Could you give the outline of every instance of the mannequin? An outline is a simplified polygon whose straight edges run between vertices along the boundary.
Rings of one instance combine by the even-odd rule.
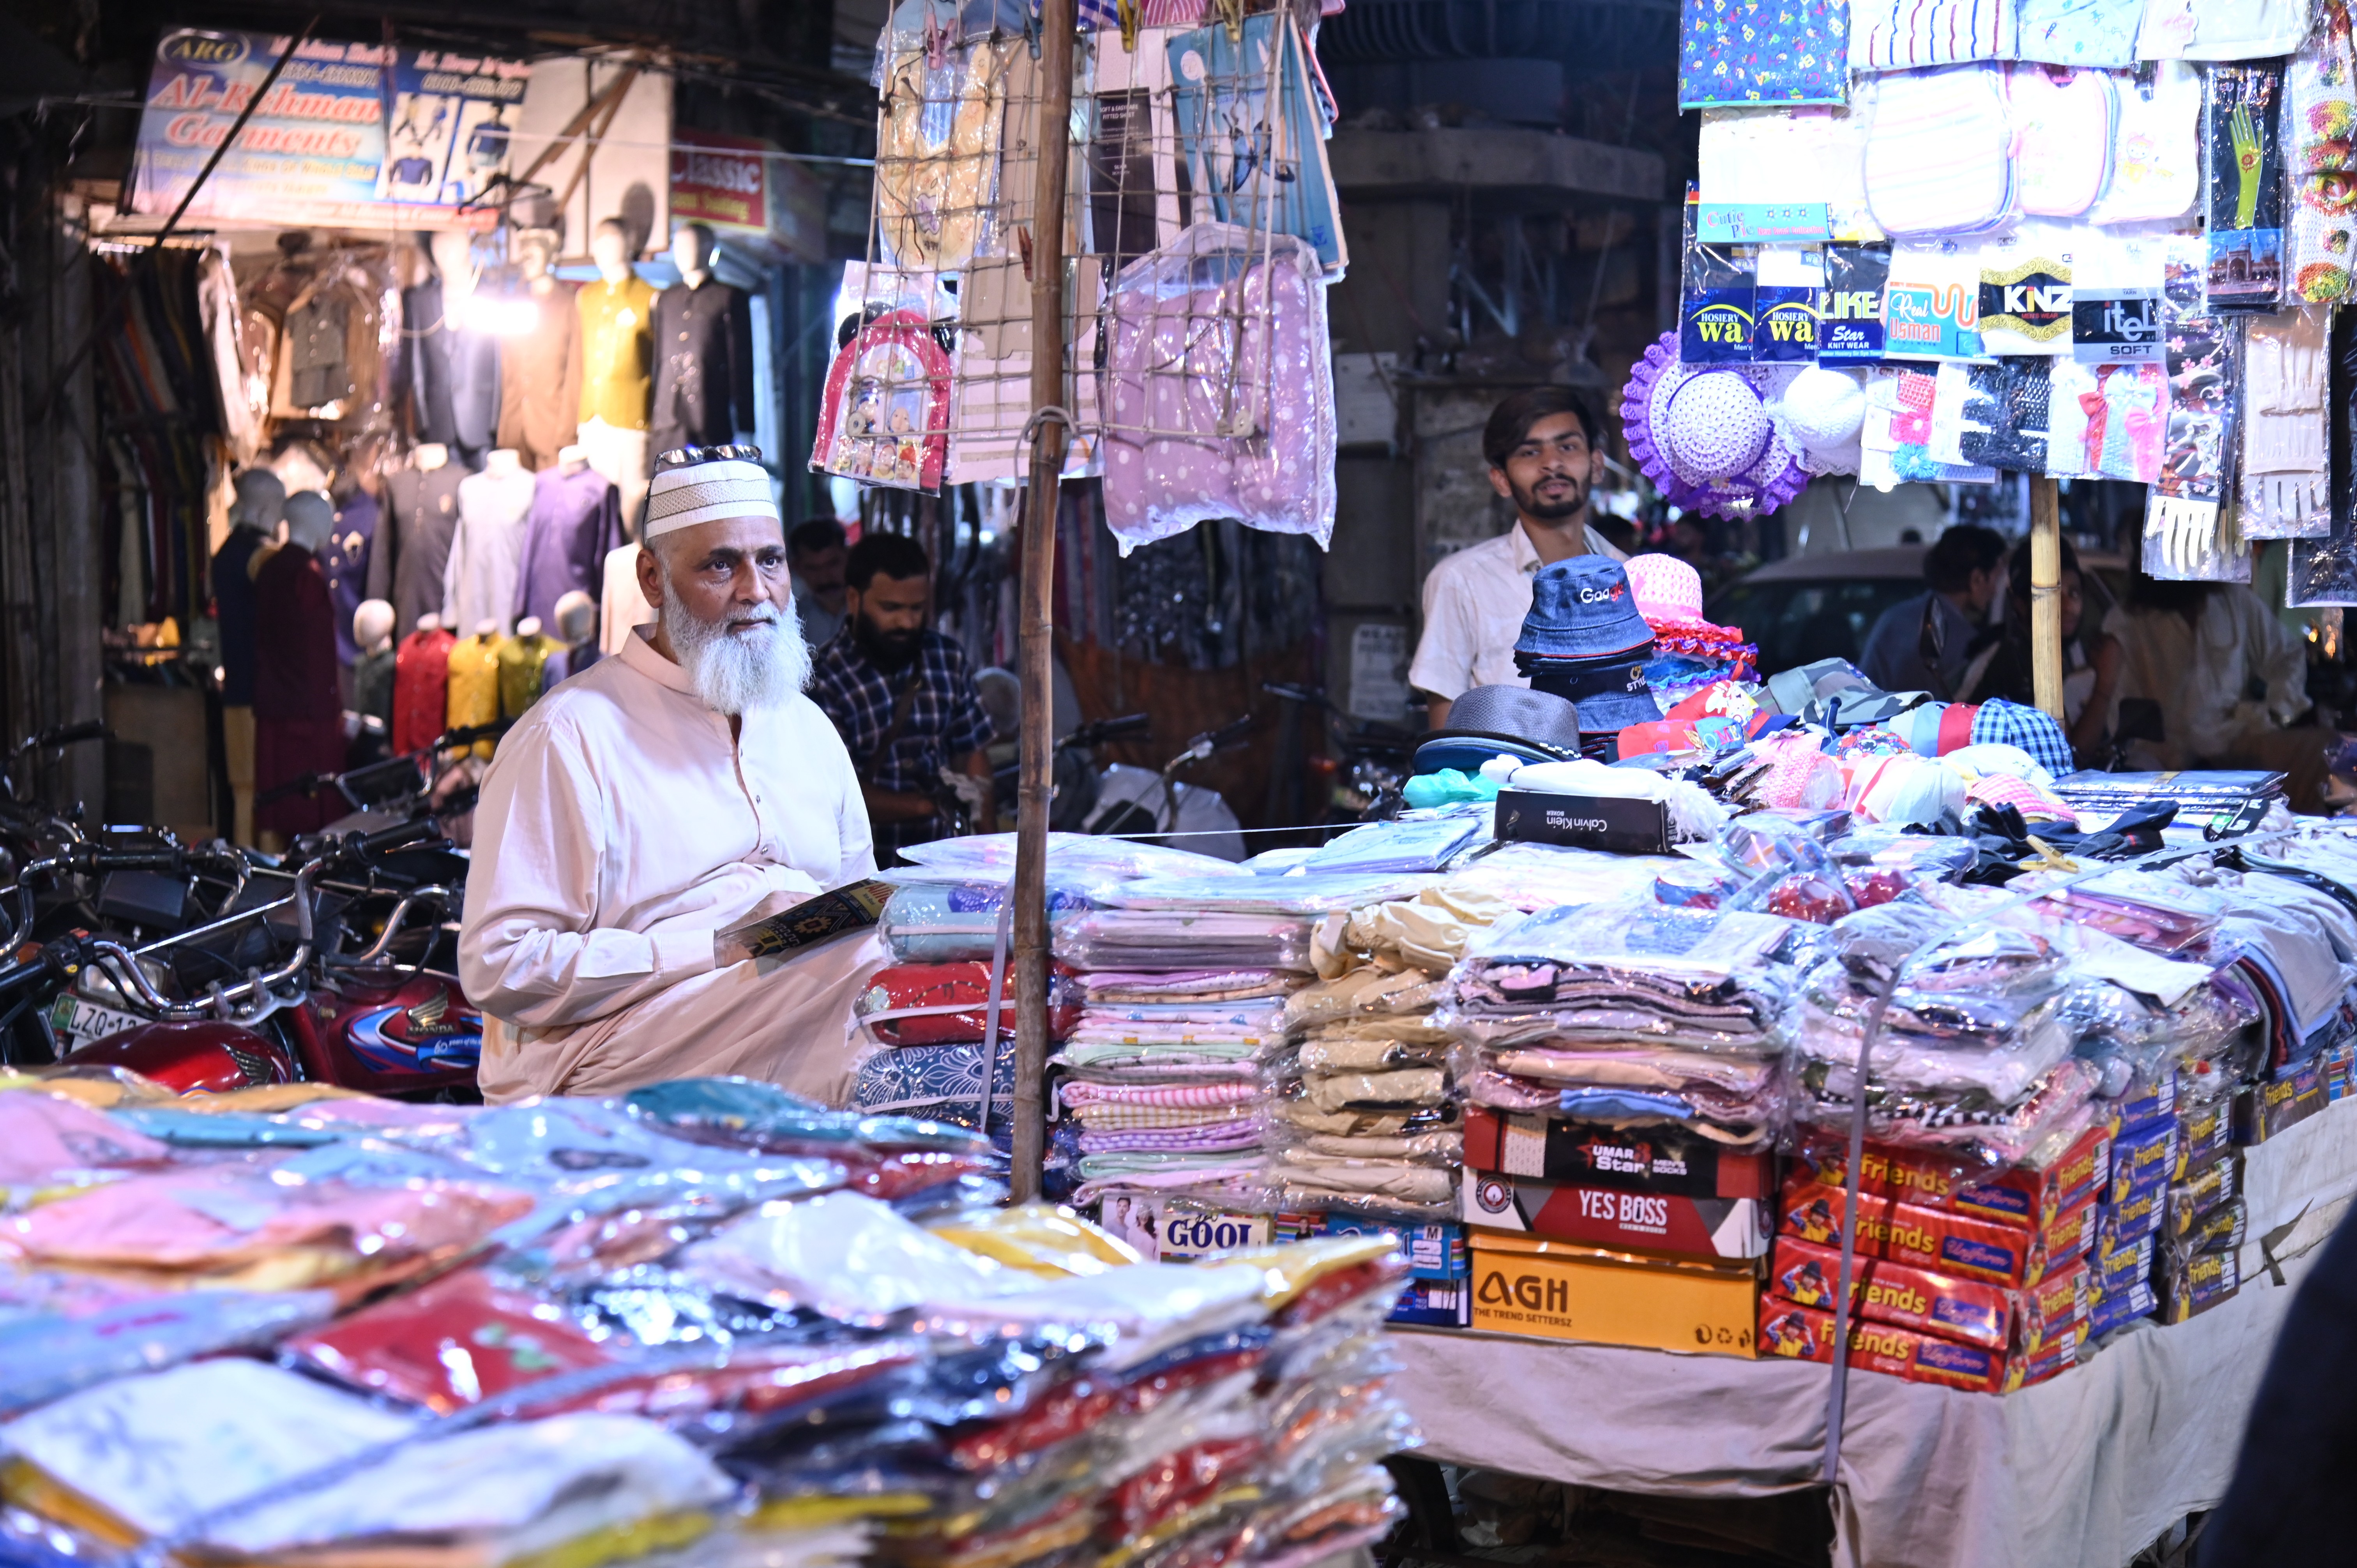
[[[331,543],[335,529],[335,508],[325,493],[310,489],[289,498],[285,507],[286,542],[263,564],[255,577],[255,670],[253,700],[256,789],[264,794],[310,774],[341,772],[345,753],[331,594],[318,557]],[[289,795],[255,809],[255,827],[266,850],[298,833],[316,831],[340,812],[339,799],[330,793]]]
[[[396,635],[404,638],[416,628],[426,613],[439,614],[443,603],[445,574],[457,522],[459,486],[469,471],[453,459],[450,446],[430,442],[414,448],[410,467],[392,472],[385,479],[385,505],[370,552],[365,596],[392,602],[396,612]]]
[[[553,620],[556,602],[566,591],[595,591],[605,555],[623,542],[619,489],[605,475],[591,467],[584,448],[577,446],[564,448],[555,466],[537,476],[524,533],[513,614]]]
[[[465,324],[465,303],[473,294],[477,278],[470,237],[464,230],[434,232],[428,242],[436,276],[404,293],[404,335],[415,432],[426,441],[457,447],[456,457],[469,468],[478,467],[491,443],[500,410],[500,355],[497,338]]]
[[[584,358],[579,435],[590,463],[619,488],[625,527],[633,538],[651,481],[648,417],[651,391],[653,287],[635,274],[630,263],[630,231],[622,219],[604,219],[591,238],[591,251],[600,279],[579,288],[576,296]]]
[[[608,553],[602,567],[603,581],[597,645],[601,654],[609,655],[620,652],[634,628],[654,622],[658,617],[640,585],[636,570],[640,546],[627,543]]]
[[[658,295],[654,307],[655,365],[650,429],[652,456],[688,445],[728,445],[751,429],[754,417],[750,312],[743,293],[715,279],[710,269],[716,244],[709,228],[690,222],[675,231],[672,253],[683,281]]]
[[[397,660],[393,635],[395,620],[393,606],[381,599],[367,599],[357,605],[351,618],[351,639],[359,652],[352,670],[353,710],[364,716],[374,716],[390,730],[393,724]]]
[[[504,447],[491,452],[482,473],[468,476],[458,486],[458,523],[445,571],[442,613],[446,625],[475,625],[489,618],[500,631],[511,623],[520,577],[526,522],[535,491],[535,477],[525,469],[519,453]]]
[[[560,596],[544,630],[555,643],[547,662],[542,689],[548,690],[595,663],[601,655],[596,642],[598,628],[598,604],[587,592],[573,589]]]
[[[457,641],[448,652],[447,725],[450,729],[491,724],[500,718],[499,646],[501,640],[498,622],[488,618],[479,622],[473,635]],[[475,756],[489,758],[495,744],[486,739],[474,745]]]
[[[442,733],[447,724],[448,661],[456,639],[443,628],[439,613],[429,612],[421,618],[415,630],[400,643],[395,658],[394,695],[393,720],[393,750],[405,756],[429,748]]]
[[[225,768],[231,793],[231,837],[238,843],[253,844],[255,753],[254,701],[256,614],[253,572],[256,554],[274,542],[287,510],[284,484],[267,468],[248,468],[234,477],[230,533],[212,559],[210,575],[221,652],[219,695],[222,706]]]
[[[374,472],[365,472],[348,481],[348,493],[339,500],[331,539],[322,560],[337,614],[338,655],[340,665],[351,670],[366,650],[367,643],[357,639],[355,616],[366,595],[374,537],[381,523],[381,507],[374,489],[383,482]]]
[[[571,287],[551,274],[554,237],[544,231],[528,231],[517,236],[516,257],[524,283],[523,300],[532,306],[529,329],[506,338],[503,344],[498,433],[499,446],[517,450],[526,468],[537,472],[554,465],[559,449],[576,442],[582,382],[582,342],[578,313]]]
[[[543,633],[543,622],[538,617],[526,617],[518,622],[516,635],[499,644],[497,655],[500,715],[511,721],[517,719],[541,696],[550,656],[557,651],[560,644]]]

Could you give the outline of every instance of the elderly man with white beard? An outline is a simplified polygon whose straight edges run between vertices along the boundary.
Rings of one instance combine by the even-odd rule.
[[[607,1094],[683,1075],[745,1074],[834,1105],[848,1100],[855,1066],[849,1047],[851,1002],[885,957],[872,933],[857,933],[757,963],[731,931],[874,873],[870,832],[858,780],[835,729],[802,691],[810,669],[791,590],[784,533],[765,471],[733,449],[665,454],[650,493],[637,578],[658,619],[635,630],[621,651],[554,687],[503,738],[481,788],[459,948],[461,982],[487,1017],[479,1087],[494,1104],[534,1094]]]

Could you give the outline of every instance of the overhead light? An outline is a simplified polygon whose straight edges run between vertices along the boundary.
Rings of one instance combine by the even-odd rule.
[[[530,297],[477,293],[468,296],[459,306],[460,325],[464,329],[498,337],[514,337],[531,334],[538,326],[540,317],[539,303]]]

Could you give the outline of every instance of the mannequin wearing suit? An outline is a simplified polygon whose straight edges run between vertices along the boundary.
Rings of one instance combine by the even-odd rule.
[[[404,292],[404,338],[415,430],[420,440],[447,446],[465,468],[479,468],[493,442],[500,405],[500,364],[498,339],[463,325],[465,302],[473,295],[475,281],[469,238],[464,231],[436,232],[429,242],[438,277]]]
[[[516,450],[527,469],[535,472],[554,467],[559,453],[576,443],[582,381],[582,347],[579,321],[572,287],[551,275],[552,246],[545,235],[535,232],[520,236],[515,248],[525,284],[524,298],[533,309],[532,329],[509,338],[504,345],[498,432],[499,447]]]
[[[707,227],[691,222],[675,231],[673,254],[683,281],[658,295],[654,305],[655,362],[650,445],[653,456],[687,445],[727,445],[754,424],[750,310],[744,293],[714,278],[710,269],[716,242]]]

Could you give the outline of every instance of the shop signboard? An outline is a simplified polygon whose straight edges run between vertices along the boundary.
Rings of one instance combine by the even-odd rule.
[[[444,227],[461,222],[491,223],[494,212],[463,210],[509,169],[509,145],[532,69],[524,62],[444,49],[311,39],[299,47],[191,205],[186,220],[365,227]],[[138,135],[128,210],[161,217],[176,209],[290,42],[286,35],[180,27],[165,32],[157,46]]]
[[[819,181],[769,141],[683,128],[673,133],[670,185],[672,223],[703,222],[726,242],[769,263],[824,262],[825,197]]]

